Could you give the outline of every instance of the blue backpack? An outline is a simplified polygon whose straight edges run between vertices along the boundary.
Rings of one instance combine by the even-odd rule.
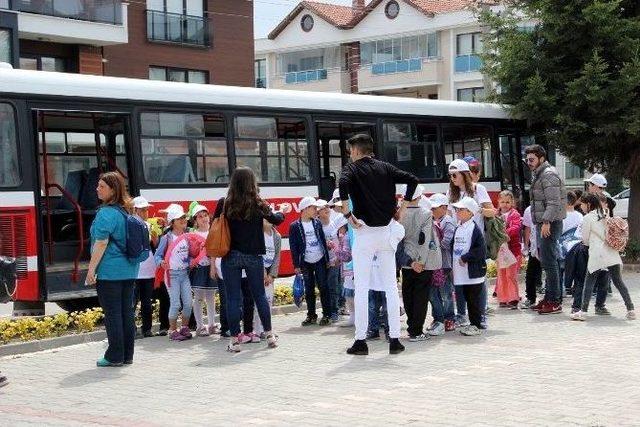
[[[149,231],[143,220],[136,216],[128,213],[121,207],[115,207],[125,218],[125,223],[126,241],[124,246],[123,246],[114,240],[114,242],[123,254],[132,262],[142,262],[148,258],[151,250],[150,243]]]

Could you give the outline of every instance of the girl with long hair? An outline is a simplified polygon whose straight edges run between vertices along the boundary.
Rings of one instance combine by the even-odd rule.
[[[268,204],[260,197],[256,177],[249,167],[239,167],[233,172],[227,196],[218,202],[214,216],[215,219],[224,214],[229,224],[231,239],[230,252],[222,259],[221,268],[225,282],[227,314],[231,337],[227,350],[231,352],[240,352],[240,341],[239,343],[242,293],[241,288],[242,270],[246,272],[250,292],[255,302],[259,317],[264,329],[269,348],[277,347],[276,337],[272,330],[270,310],[264,287],[264,266],[262,257],[266,252],[263,225],[263,219],[276,226],[284,222],[284,215],[280,212],[272,212]]]

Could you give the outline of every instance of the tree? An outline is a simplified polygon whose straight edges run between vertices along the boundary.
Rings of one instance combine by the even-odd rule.
[[[631,236],[640,241],[640,1],[630,0],[506,0],[500,11],[482,7],[478,9],[481,23],[487,28],[484,35],[483,71],[497,86],[489,95],[490,100],[512,106],[512,114],[527,121],[532,133],[556,147],[574,163],[591,171],[618,171],[630,180],[631,188],[629,219]]]

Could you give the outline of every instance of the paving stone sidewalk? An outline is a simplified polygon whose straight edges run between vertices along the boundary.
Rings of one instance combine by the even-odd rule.
[[[175,343],[161,337],[137,341],[135,365],[123,368],[97,369],[94,364],[106,343],[85,344],[22,356],[0,358],[0,368],[12,382],[0,391],[0,426],[45,425],[83,426],[282,425],[489,425],[558,425],[603,426],[640,425],[640,321],[624,321],[625,309],[615,289],[607,304],[614,315],[607,317],[591,315],[586,323],[570,322],[566,307],[562,315],[542,316],[532,312],[500,310],[490,318],[490,328],[482,337],[463,337],[453,332],[423,343],[405,343],[407,351],[402,355],[389,356],[387,344],[381,340],[371,344],[369,357],[350,357],[343,352],[352,341],[352,330],[333,326],[301,328],[302,313],[274,318],[281,339],[279,348],[270,351],[264,343],[244,345],[244,351],[234,356],[225,352],[226,342],[211,338],[195,338],[189,342]],[[640,273],[624,274],[634,300],[640,304]]]

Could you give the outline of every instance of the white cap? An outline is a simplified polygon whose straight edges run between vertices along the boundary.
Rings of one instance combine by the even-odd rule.
[[[310,196],[305,196],[307,197],[302,198],[299,203],[298,206],[299,210],[302,211],[307,208],[313,206],[317,206],[316,203],[317,203],[315,198]]]
[[[448,167],[449,172],[468,172],[470,171],[468,163],[461,159],[454,159],[449,165],[449,169]]]
[[[446,195],[445,195],[441,193],[436,193],[431,196],[430,196],[429,200],[432,208],[437,208],[441,206],[447,206],[449,205],[449,201]]]
[[[159,212],[163,213],[167,213],[171,211],[171,210],[175,210],[182,207],[180,205],[173,203],[169,205],[164,209],[159,210]]]
[[[342,203],[343,204],[341,200],[336,201],[333,205],[333,206],[339,207],[342,207]]]
[[[186,214],[182,206],[178,205],[170,205],[170,206],[167,210],[167,221],[170,223],[175,220],[186,216]]]
[[[195,218],[198,213],[204,211],[209,212],[208,208],[202,205],[197,205],[193,208],[192,213],[192,217]]]
[[[583,181],[588,182],[593,184],[601,188],[603,188],[607,187],[607,181],[605,177],[601,174],[595,173],[597,174],[593,174],[590,178],[586,179]]]
[[[476,201],[472,198],[468,197],[464,197],[459,201],[451,205],[455,208],[462,209],[466,209],[475,214],[480,210],[480,208]]]
[[[341,199],[340,198],[339,190],[337,187],[333,192],[332,196],[332,200],[336,201]]]
[[[425,191],[423,186],[421,185],[417,185],[415,190],[411,198],[412,201],[417,199],[421,197]],[[407,185],[406,184],[402,186],[402,195],[404,196],[406,193],[407,189]]]
[[[147,199],[142,196],[138,196],[133,199],[134,208],[138,209],[142,209],[147,208],[153,205],[148,202]]]
[[[328,206],[328,202],[327,201],[322,199],[319,199],[315,201],[314,205],[320,209],[321,209]]]
[[[418,204],[419,207],[424,208],[428,210],[431,210],[432,207],[429,198],[423,195],[421,195],[420,200]]]

